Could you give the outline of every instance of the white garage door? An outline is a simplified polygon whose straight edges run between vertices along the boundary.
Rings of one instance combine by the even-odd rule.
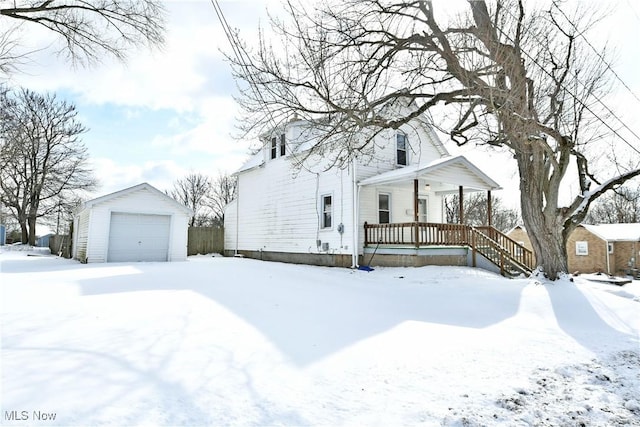
[[[168,257],[170,226],[170,216],[166,215],[133,214],[128,213],[112,213],[110,230],[107,262],[167,261]]]

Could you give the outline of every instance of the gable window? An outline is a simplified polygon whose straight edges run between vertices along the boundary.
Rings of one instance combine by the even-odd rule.
[[[390,223],[390,194],[380,193],[378,196],[378,204],[379,218],[378,220],[380,224],[386,224]]]
[[[277,155],[277,139],[274,135],[271,140],[271,159],[275,159]]]
[[[405,133],[398,132],[396,135],[396,161],[397,165],[405,166],[408,164],[407,147],[407,137]]]
[[[588,242],[586,241],[576,241],[576,255],[581,256],[587,256],[588,254]]]
[[[323,195],[321,200],[322,211],[322,215],[321,228],[332,228],[332,195]]]
[[[285,156],[286,154],[286,153],[285,134],[281,134],[280,137],[280,156]]]

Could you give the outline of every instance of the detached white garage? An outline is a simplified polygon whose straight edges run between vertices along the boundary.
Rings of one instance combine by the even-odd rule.
[[[73,257],[82,262],[157,262],[186,260],[187,252],[188,224],[192,211],[147,183],[143,183],[84,203],[74,217],[73,248]]]

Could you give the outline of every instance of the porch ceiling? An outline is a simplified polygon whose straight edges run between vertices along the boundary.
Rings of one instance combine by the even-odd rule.
[[[412,184],[414,179],[418,179],[426,183],[439,183],[451,185],[456,187],[462,186],[468,189],[481,190],[500,190],[501,186],[492,179],[471,162],[463,156],[455,156],[442,158],[425,165],[412,165],[390,171],[362,180],[359,184],[360,186],[377,185],[403,185]]]

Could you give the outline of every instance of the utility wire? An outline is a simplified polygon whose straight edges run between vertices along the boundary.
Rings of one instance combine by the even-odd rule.
[[[572,27],[576,30],[578,35],[583,38],[588,45],[596,54],[599,58],[613,74],[633,96],[640,103],[640,97],[637,96],[633,91],[622,79],[615,71],[600,52],[591,44],[584,34],[584,31],[580,31],[572,21],[567,16],[563,10],[559,7],[555,1],[551,3],[562,15]]]
[[[222,10],[217,0],[211,0],[211,3],[214,9],[228,41],[233,51],[239,66],[243,69],[248,80],[252,91],[254,92],[254,96],[260,100],[265,107],[268,107],[268,104],[260,91],[256,88],[257,84],[253,74],[250,70],[248,64],[252,63],[251,57],[250,59],[241,47],[236,35],[230,27]],[[270,121],[273,121],[272,117],[269,115]]]
[[[614,129],[604,120],[593,111],[586,103],[579,99],[577,95],[575,94],[562,83],[561,87],[598,120],[617,136],[634,151],[640,154],[640,150],[635,147]],[[599,97],[593,95],[599,103],[600,103],[627,129],[637,138],[640,140],[640,137],[621,120]],[[544,73],[553,78],[554,76],[531,55],[520,47],[520,51],[525,55],[543,71]],[[495,27],[507,40],[515,45],[515,41],[499,27]],[[511,15],[511,17],[517,20],[518,18],[514,16],[512,12],[505,8],[504,10]],[[576,81],[586,88],[585,84],[576,79]]]

